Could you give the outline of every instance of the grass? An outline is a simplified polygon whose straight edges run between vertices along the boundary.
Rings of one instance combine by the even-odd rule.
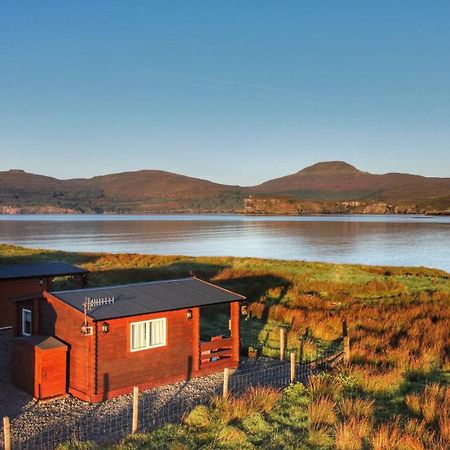
[[[450,349],[450,274],[437,269],[402,267],[382,267],[224,257],[147,256],[132,254],[82,254],[35,250],[3,245],[0,249],[0,263],[60,260],[80,265],[91,271],[90,282],[93,286],[190,276],[190,272],[247,296],[249,317],[241,323],[244,350],[252,344],[264,354],[277,356],[279,326],[287,327],[288,349],[295,349],[304,361],[335,348],[342,331],[342,320],[347,321],[351,344],[351,363],[326,376],[313,379],[307,390],[297,386],[288,389],[277,399],[262,396],[270,409],[250,407],[249,398],[229,399],[227,406],[218,402],[200,413],[203,429],[187,423],[165,427],[149,435],[132,437],[119,445],[117,449],[134,448],[299,448],[442,449],[450,447],[449,413]],[[319,418],[319,405],[328,411],[324,418]],[[211,320],[209,324],[211,333],[220,325]],[[68,281],[60,279],[61,288]]]

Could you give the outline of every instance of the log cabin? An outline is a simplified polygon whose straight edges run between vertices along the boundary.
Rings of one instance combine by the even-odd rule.
[[[54,279],[61,277],[71,277],[75,286],[79,288],[84,287],[88,272],[81,268],[63,262],[45,262],[30,264],[16,264],[0,265],[0,330],[7,329],[13,329],[12,336],[31,335],[33,331],[33,327],[38,326],[39,319],[38,310],[38,302],[42,297],[44,291],[52,289]]]
[[[239,327],[240,303],[245,297],[192,276],[191,278],[66,291],[44,292],[44,298],[40,305],[40,327],[35,329],[34,342],[30,343],[30,338],[20,338],[16,340],[13,353],[13,378],[16,384],[40,399],[59,396],[67,392],[77,398],[92,403],[98,402],[131,392],[135,385],[142,390],[209,374],[228,368],[237,368],[240,348]],[[206,319],[215,317],[218,307],[226,319],[226,326],[211,329],[203,326]],[[23,358],[25,346],[34,358]],[[24,379],[24,373],[34,372],[33,378]],[[60,389],[63,378],[64,390]]]

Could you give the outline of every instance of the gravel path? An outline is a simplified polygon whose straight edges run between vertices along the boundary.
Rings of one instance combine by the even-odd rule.
[[[10,333],[0,332],[0,417],[10,416],[14,442],[19,443],[29,440],[30,436],[42,434],[43,430],[61,427],[78,427],[83,424],[106,422],[116,420],[117,428],[121,426],[127,427],[131,413],[132,398],[129,394],[100,403],[91,405],[69,396],[64,398],[44,403],[35,402],[32,397],[16,388],[9,383],[10,373],[9,367],[10,353]],[[141,393],[140,398],[140,407],[146,415],[150,414],[160,417],[176,407],[185,406],[196,401],[201,398],[207,398],[222,391],[223,373],[218,373],[184,382],[152,389]],[[286,364],[279,361],[263,358],[256,360],[244,359],[233,376],[243,380],[257,372],[263,371],[267,368],[286,368]],[[96,427],[92,426],[92,430],[86,433],[88,438],[101,439],[103,434],[107,433],[106,429],[91,431]],[[37,443],[27,445],[22,444],[17,448],[35,448]],[[47,447],[43,444],[41,448]]]

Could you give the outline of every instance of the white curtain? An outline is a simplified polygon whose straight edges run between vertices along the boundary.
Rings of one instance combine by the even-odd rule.
[[[131,326],[131,350],[136,350],[143,349],[155,346],[159,346],[166,345],[166,318],[155,319],[155,320],[132,323]]]
[[[150,345],[152,346],[161,345],[165,345],[166,337],[166,321],[165,317],[160,319],[157,319],[150,322],[151,327],[150,336]]]

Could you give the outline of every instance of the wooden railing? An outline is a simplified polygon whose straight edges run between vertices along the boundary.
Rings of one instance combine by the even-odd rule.
[[[232,338],[224,338],[221,339],[210,341],[200,343],[200,368],[204,368],[209,367],[232,357]]]

